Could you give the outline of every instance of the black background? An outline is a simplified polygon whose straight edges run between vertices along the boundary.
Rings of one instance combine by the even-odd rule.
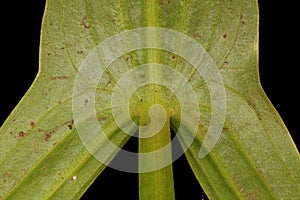
[[[260,57],[259,61],[261,82],[265,91],[282,118],[289,130],[296,144],[300,145],[299,136],[299,128],[296,120],[298,119],[299,107],[296,103],[298,98],[299,86],[299,79],[297,71],[299,67],[299,33],[298,29],[299,11],[296,10],[296,1],[290,2],[260,0],[260,30],[259,53]],[[30,86],[38,70],[39,41],[41,24],[45,1],[40,0],[38,1],[11,1],[11,3],[1,3],[1,19],[0,23],[1,31],[1,51],[0,106],[0,124],[2,124],[6,118]],[[82,199],[96,199],[97,195],[109,195],[109,199],[117,199],[121,197],[124,199],[138,199],[138,176],[134,174],[123,173],[109,168],[107,168],[96,181],[83,197]],[[192,174],[184,156],[174,163],[176,195],[176,199],[195,199],[206,198]]]

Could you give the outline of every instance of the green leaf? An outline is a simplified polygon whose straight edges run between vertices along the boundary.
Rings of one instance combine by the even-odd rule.
[[[299,154],[284,124],[261,88],[258,72],[258,6],[256,0],[225,0],[221,1],[173,0],[166,1],[154,0],[97,1],[93,0],[47,0],[41,33],[39,73],[30,89],[1,127],[0,132],[0,199],[79,199],[106,166],[97,160],[86,148],[79,137],[78,128],[72,110],[72,106],[74,83],[81,66],[91,51],[108,38],[123,31],[143,27],[160,27],[174,30],[190,37],[203,46],[215,63],[222,77],[226,93],[226,117],[221,135],[216,145],[206,157],[200,159],[199,152],[207,132],[214,107],[210,104],[211,98],[205,81],[185,59],[170,52],[154,49],[143,49],[130,52],[117,59],[105,73],[96,90],[96,116],[106,135],[120,149],[130,138],[114,120],[111,110],[110,97],[118,79],[128,71],[148,63],[159,63],[169,66],[188,79],[199,101],[197,107],[201,112],[196,138],[190,146],[187,142],[189,137],[193,137],[193,123],[181,118],[180,107],[174,95],[168,90],[155,84],[140,89],[133,94],[130,104],[130,113],[135,123],[125,117],[122,125],[134,135],[136,129],[135,124],[145,125],[149,124],[148,111],[153,104],[162,103],[168,112],[165,125],[158,135],[145,139],[139,139],[139,152],[153,151],[170,142],[170,126],[176,133],[182,121],[184,134],[178,139],[183,147],[189,146],[186,155],[196,177],[210,199],[296,199],[300,190],[300,163]],[[172,173],[172,165],[149,173],[140,173],[140,199],[174,199],[174,191]],[[164,80],[168,77],[151,68],[146,74],[154,80]],[[107,142],[104,138],[96,138],[98,142],[92,148],[96,151],[106,150]],[[118,149],[109,149],[104,161],[109,163],[117,153]],[[162,157],[150,157],[146,162],[164,162]],[[148,43],[159,43],[160,38],[154,34],[149,39]],[[84,122],[89,122],[91,112],[82,117]],[[170,77],[173,82],[180,85],[180,80],[174,80]],[[137,81],[143,78],[136,77]]]

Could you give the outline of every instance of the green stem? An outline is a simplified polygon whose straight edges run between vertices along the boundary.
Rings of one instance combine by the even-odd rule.
[[[170,147],[167,151],[161,151],[157,154],[153,154],[146,156],[142,153],[149,153],[154,152],[169,144],[171,140],[170,127],[170,116],[167,114],[166,122],[163,124],[163,128],[160,130],[153,136],[145,138],[139,138],[139,192],[140,200],[174,200],[175,198],[172,163],[169,165],[159,170],[159,165],[167,160],[172,160],[172,151]],[[144,2],[144,14],[146,23],[145,26],[150,27],[156,27],[160,25],[157,20],[158,16],[158,0],[148,0]],[[148,105],[143,108],[156,104],[161,104],[161,87],[156,84],[150,84],[148,94],[151,95],[150,101]],[[158,126],[160,116],[157,112],[151,122],[148,113],[149,109],[143,109],[143,112],[141,112],[139,124],[140,126],[145,126],[151,123],[155,126]],[[147,50],[145,63],[159,63],[160,58],[158,50],[154,49]],[[148,73],[152,80],[161,80],[161,75],[157,72],[156,68],[149,67],[146,73]],[[149,33],[147,43],[154,43],[158,41],[156,33]],[[152,135],[153,130],[140,128],[139,133],[144,136],[147,135]],[[145,167],[152,169],[157,167],[157,171],[144,172]]]
[[[172,163],[166,167],[159,169],[155,171],[143,173],[139,173],[139,192],[140,200],[174,200],[175,198],[173,176]],[[171,138],[170,129],[170,122],[168,117],[164,126],[157,134],[151,137],[145,138],[139,138],[139,153],[153,152],[160,149],[170,142]],[[170,159],[172,155],[171,147],[168,151],[159,153],[159,156],[155,155],[147,157],[148,158],[139,159],[139,168],[145,168],[140,165],[148,165],[154,166],[158,165],[164,161],[166,161],[162,159]],[[145,125],[149,123],[149,117],[140,117],[140,125]],[[144,130],[140,129],[140,131],[146,131]],[[144,156],[141,153],[140,156]]]

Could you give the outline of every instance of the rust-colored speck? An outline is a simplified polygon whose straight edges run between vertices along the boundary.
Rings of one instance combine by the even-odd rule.
[[[73,119],[69,121],[68,127],[71,131],[73,128],[74,120]]]
[[[246,196],[247,199],[252,200],[257,200],[258,198],[257,197],[257,193],[255,190],[254,192],[248,193]]]
[[[45,133],[45,141],[47,141],[48,142],[51,137],[51,134],[47,133]]]
[[[90,27],[87,23],[87,18],[85,15],[82,19],[81,26],[83,26],[84,29],[89,29]]]
[[[45,141],[47,142],[51,139],[52,135],[54,132],[55,131],[46,131],[44,132],[45,136]]]
[[[68,127],[71,131],[73,129],[73,125],[71,124],[69,124]]]
[[[227,33],[223,34],[223,38],[226,39],[227,38],[227,34],[225,34]]]
[[[196,34],[192,36],[197,39],[201,39],[203,37],[199,34]]]
[[[35,124],[34,120],[33,122],[32,120],[30,123],[30,127],[31,125],[33,127]]]
[[[107,117],[98,117],[98,120],[101,121],[107,120]]]
[[[23,138],[25,135],[26,134],[22,131],[20,131],[18,135],[20,137],[18,138]]]
[[[225,66],[223,67],[227,67],[229,64],[229,62],[225,61],[223,65]]]
[[[59,76],[51,77],[51,80],[60,80],[67,79],[70,77],[63,75],[65,76]]]
[[[3,172],[5,173],[2,173],[0,177],[3,178],[11,178],[13,176],[9,173],[7,172]]]
[[[225,132],[229,130],[229,128],[225,127],[223,127],[222,130],[222,132]]]

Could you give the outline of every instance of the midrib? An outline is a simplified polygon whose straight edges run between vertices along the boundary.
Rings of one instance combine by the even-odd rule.
[[[160,200],[175,199],[174,191],[173,174],[172,165],[165,167],[165,168],[150,172],[146,173],[139,173],[139,184],[140,200],[146,200],[151,199]],[[158,133],[155,136],[143,139],[144,138],[139,138],[139,153],[144,152],[152,152],[158,150],[170,142],[171,138],[170,132],[170,128],[169,115],[168,115],[166,124],[165,124],[163,129]],[[148,27],[160,27],[159,20],[159,11],[158,13],[159,6],[157,0],[148,0],[144,1],[143,5],[145,24],[142,24]],[[150,84],[148,92],[149,93],[145,95],[151,95],[151,101],[149,105],[149,109],[153,104],[162,104],[161,97],[163,92],[161,87],[156,84]],[[160,51],[153,49],[149,49],[145,51],[147,52],[145,62],[148,63],[161,63]],[[162,78],[157,69],[150,66],[146,73],[150,76],[151,80],[155,80],[159,82]],[[159,41],[158,35],[154,32],[149,33],[146,38],[149,45],[152,46]],[[146,112],[141,113],[140,120],[140,127],[147,123],[151,123],[149,119],[148,111],[144,111]],[[147,160],[147,162],[154,163],[158,166],[164,156],[159,156],[157,157],[152,157]],[[171,155],[171,148],[170,153]]]

